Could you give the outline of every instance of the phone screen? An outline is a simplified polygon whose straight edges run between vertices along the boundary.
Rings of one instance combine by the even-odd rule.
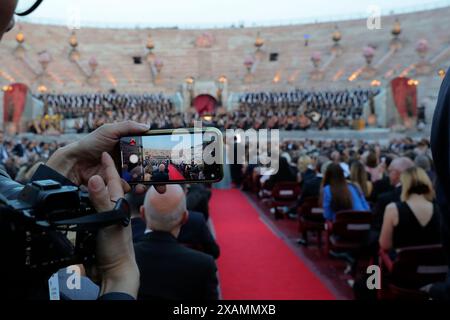
[[[165,132],[152,133],[142,136],[125,137],[120,140],[121,163],[121,177],[130,184],[156,184],[218,182],[223,178],[222,152],[223,144],[220,133],[215,132],[193,132],[180,134],[170,130]]]

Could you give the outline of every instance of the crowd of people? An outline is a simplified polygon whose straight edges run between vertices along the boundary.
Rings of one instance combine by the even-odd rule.
[[[379,93],[379,91],[359,89],[355,90],[329,91],[310,91],[298,90],[287,92],[282,92],[276,93],[270,92],[248,93],[241,96],[239,109],[241,122],[250,122],[250,126],[258,128],[267,128],[291,130],[306,130],[310,128],[327,129],[337,127],[353,127],[354,122],[363,118],[363,108],[365,104]]]
[[[209,217],[209,202],[211,195],[210,186],[203,185],[181,187],[177,185],[166,186],[164,192],[150,191],[147,197],[136,189],[126,196],[131,208],[132,235],[135,246],[137,264],[140,269],[141,281],[138,299],[162,300],[192,299],[204,301],[219,299],[215,260],[220,256],[220,249],[207,224]],[[33,181],[40,165],[46,164],[59,148],[66,145],[56,141],[48,142],[39,136],[16,138],[5,137],[0,130],[0,172],[7,174],[12,179],[24,185]],[[60,297],[65,300],[97,300],[101,291],[98,285],[84,275],[82,279],[83,290],[71,290],[66,287],[67,273],[65,269],[58,271],[60,282]],[[165,182],[169,181],[169,170],[170,160],[147,162],[146,167],[156,168],[150,177],[152,181]]]
[[[353,128],[355,121],[363,119],[363,108],[367,101],[377,95],[378,91],[357,89],[341,91],[309,91],[297,90],[289,92],[275,93],[265,92],[243,94],[239,100],[239,109],[232,111],[226,111],[221,108],[211,115],[208,123],[223,130],[235,128],[250,129],[263,129],[306,130],[311,128],[324,129],[335,127],[342,127]],[[29,124],[29,131],[39,134],[54,134],[66,132],[75,132],[80,133],[91,132],[106,123],[117,122],[127,119],[149,124],[156,129],[167,129],[193,126],[193,120],[206,120],[192,108],[186,112],[177,111],[169,97],[162,94],[149,94],[137,95],[111,93],[107,94],[42,94],[36,97],[44,103],[44,116],[33,120]]]
[[[205,168],[204,164],[195,163],[193,160],[191,163],[179,162],[175,163],[169,159],[160,160],[147,157],[142,163],[137,163],[134,167],[129,164],[124,164],[122,168],[122,178],[127,182],[137,182],[142,181],[159,183],[173,181],[206,181]]]
[[[4,133],[0,130],[0,168],[4,169],[9,175],[11,177],[17,181],[23,183],[29,180],[39,164],[46,162],[57,149],[62,147],[66,144],[55,141],[49,141],[36,138],[18,137],[13,138],[5,137]]]
[[[211,194],[210,185],[189,186],[169,185],[147,188],[141,185],[132,188],[121,180],[111,154],[121,136],[146,134],[151,123],[153,128],[186,126],[190,124],[189,113],[178,114],[180,123],[171,115],[173,104],[163,96],[144,96],[110,94],[90,96],[46,95],[41,97],[45,103],[44,117],[30,124],[30,131],[39,134],[54,134],[73,129],[77,132],[94,132],[63,148],[61,143],[41,141],[37,138],[8,138],[0,131],[0,197],[2,213],[0,221],[0,243],[5,262],[0,265],[4,295],[9,299],[61,299],[133,300],[138,299],[202,302],[219,298],[216,258],[220,256],[220,250],[208,227],[208,204]],[[429,140],[400,139],[392,141],[388,146],[360,141],[289,141],[283,144],[278,173],[269,177],[261,176],[258,166],[238,167],[241,177],[234,182],[257,185],[269,195],[278,182],[293,182],[301,186],[302,194],[294,208],[287,208],[286,213],[295,216],[306,196],[318,198],[326,222],[333,222],[342,210],[373,211],[374,221],[366,248],[387,250],[395,259],[394,249],[440,243],[440,215],[445,222],[444,243],[448,246],[448,225],[449,170],[448,111],[450,86],[448,72],[439,97],[432,136],[434,157],[432,161]],[[361,104],[373,97],[372,93],[358,90],[354,92],[323,93],[250,94],[241,98],[241,111],[212,118],[221,127],[231,126],[306,129],[316,122],[319,130],[334,126],[346,126],[362,117]],[[71,243],[67,233],[54,230],[56,217],[62,210],[59,203],[36,200],[40,205],[32,209],[12,207],[10,202],[19,202],[40,188],[51,193],[57,186],[78,187],[88,193],[90,204],[97,213],[75,220],[64,220],[65,224],[82,225],[83,235],[92,227],[96,227],[95,242]],[[86,244],[91,245],[95,256],[93,269],[82,273],[83,264],[77,266],[82,285],[71,286],[67,279],[66,269],[57,270],[55,266],[66,265],[75,251],[85,253]],[[17,0],[3,0],[0,12],[0,38],[14,27],[14,14],[25,16],[37,9],[42,1],[19,8]],[[446,284],[434,284],[421,289],[437,299],[449,299],[449,279]],[[120,214],[132,215],[131,227],[126,219],[107,228],[104,223]],[[441,216],[434,204],[437,172],[439,183]],[[70,215],[80,208],[79,199],[71,198]],[[166,174],[168,162],[159,164],[158,170]],[[231,313],[251,309],[241,305],[240,310],[235,305]],[[32,192],[22,184],[34,182]],[[357,296],[368,295],[360,286]],[[93,255],[76,257],[85,262]],[[73,120],[73,125],[60,125],[68,120]],[[441,271],[424,266],[431,273]],[[139,122],[117,122],[125,119]]]
[[[372,225],[365,244],[367,255],[372,258],[372,263],[376,262],[380,248],[395,258],[395,249],[441,244],[440,214],[435,203],[436,178],[429,141],[425,139],[416,141],[409,138],[391,140],[387,145],[353,140],[328,141],[318,140],[286,141],[282,144],[278,173],[269,177],[260,174],[259,167],[249,165],[240,167],[241,177],[237,180],[245,189],[258,192],[258,196],[263,199],[270,197],[271,191],[278,183],[292,182],[301,185],[301,195],[294,206],[282,208],[282,212],[297,221],[302,212],[302,206],[314,199],[317,208],[322,208],[324,221],[335,222],[337,213],[344,211],[370,212],[372,217]],[[376,292],[368,291],[365,285],[366,277],[357,274],[354,289],[356,298],[375,298]],[[308,240],[302,232],[299,244],[307,244]],[[353,261],[351,254],[347,258]],[[273,208],[272,213],[279,212]]]
[[[75,132],[80,133],[91,132],[105,124],[127,120],[133,120],[143,123],[151,124],[153,128],[170,128],[174,126],[183,126],[182,115],[175,112],[172,101],[165,94],[144,94],[140,95],[126,94],[119,94],[113,92],[106,94],[41,94],[36,97],[44,103],[44,115],[40,118],[34,119],[29,125],[29,131],[37,134],[50,133],[54,133]]]

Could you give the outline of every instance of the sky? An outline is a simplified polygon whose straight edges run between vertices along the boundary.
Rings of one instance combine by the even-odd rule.
[[[398,13],[403,10],[421,10],[438,6],[450,5],[450,0],[312,0],[168,0],[158,1],[146,0],[44,0],[40,8],[31,15],[28,21],[37,22],[63,24],[69,27],[97,26],[112,27],[168,27],[177,26],[183,28],[218,27],[245,25],[250,26],[273,25],[320,21],[341,20],[355,18],[369,17],[370,7],[377,6],[383,14],[388,14],[392,11]]]
[[[143,149],[166,150],[172,150],[181,143],[184,149],[189,149],[192,147],[194,140],[200,144],[201,144],[203,140],[201,134],[196,134],[194,139],[191,135],[180,134],[178,135],[168,135],[152,136],[148,136],[143,138]]]

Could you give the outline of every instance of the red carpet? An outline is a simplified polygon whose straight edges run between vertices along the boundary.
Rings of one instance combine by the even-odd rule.
[[[174,166],[171,163],[169,166],[169,177],[170,181],[184,181],[185,179],[181,172]]]
[[[219,244],[221,248],[221,256],[218,262],[218,266],[223,299],[230,300],[296,300],[335,299],[334,295],[330,292],[315,274],[310,271],[296,254],[261,221],[258,213],[239,190],[214,190],[211,202],[211,215]]]

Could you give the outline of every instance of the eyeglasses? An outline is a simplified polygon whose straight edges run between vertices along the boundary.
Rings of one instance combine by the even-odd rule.
[[[26,16],[30,14],[38,8],[39,6],[43,1],[44,0],[20,0],[18,2],[15,14],[18,16]]]

